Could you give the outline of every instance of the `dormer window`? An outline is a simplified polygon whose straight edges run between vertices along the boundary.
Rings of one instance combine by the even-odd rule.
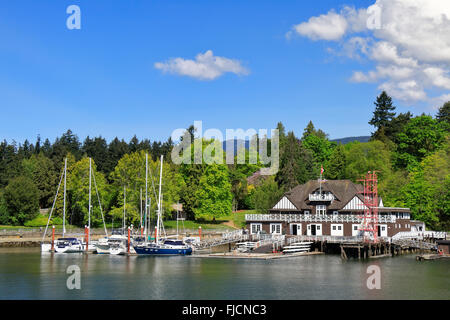
[[[326,206],[324,205],[317,205],[316,208],[316,214],[319,215],[325,215],[326,213]]]

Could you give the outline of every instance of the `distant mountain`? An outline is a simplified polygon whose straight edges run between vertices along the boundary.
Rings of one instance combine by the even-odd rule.
[[[348,137],[337,139],[331,140],[331,141],[343,144],[352,143],[350,142],[358,141],[363,143],[364,142],[369,142],[369,141],[371,137],[369,136],[359,136],[357,137]]]
[[[247,140],[238,139],[234,139],[234,152],[235,156],[237,153],[238,147],[238,145],[240,149],[243,145],[248,151],[249,147],[249,141]],[[227,149],[227,145],[226,147],[227,142],[228,141],[233,142],[232,140],[227,140],[227,141],[223,141],[223,149],[226,153]]]
[[[348,137],[337,139],[331,140],[331,141],[343,144],[345,144],[356,141],[363,142],[367,142],[369,141],[371,137],[369,136],[359,136],[357,137]],[[248,151],[249,147],[249,141],[247,140],[238,139],[234,139],[234,152],[236,156],[237,153],[238,147],[238,143],[244,146]],[[229,140],[225,141],[223,141],[222,147],[223,145],[223,149],[226,153],[227,148],[226,144],[227,144],[227,141],[228,141],[233,142],[232,140]]]

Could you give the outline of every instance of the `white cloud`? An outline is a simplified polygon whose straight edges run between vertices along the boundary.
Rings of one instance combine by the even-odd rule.
[[[328,14],[310,18],[308,22],[300,23],[292,28],[299,34],[310,38],[314,40],[338,40],[346,33],[348,24],[345,18],[333,11],[330,11]]]
[[[425,68],[424,72],[435,86],[450,90],[450,78],[446,76],[445,75],[445,71],[442,69],[435,67]]]
[[[340,40],[338,47],[343,54],[352,59],[360,59],[364,57],[372,61],[375,65],[374,69],[364,72],[355,70],[350,80],[354,82],[374,82],[379,83],[379,88],[385,89],[388,93],[396,98],[410,102],[421,101],[433,101],[447,96],[447,92],[438,92],[444,90],[450,90],[450,0],[376,0],[371,7],[380,9],[379,21],[381,28],[372,30],[367,27],[370,15],[366,8],[358,9],[346,7],[338,13],[332,10],[325,15],[310,18],[308,22],[304,22],[294,27],[298,34],[316,40]],[[331,31],[321,33],[317,30],[328,30],[335,29],[334,35]],[[340,52],[336,49],[329,49],[330,52]],[[355,35],[362,32],[363,36]],[[430,96],[432,91],[436,96]]]
[[[242,66],[240,61],[223,57],[214,56],[213,51],[209,50],[203,54],[201,53],[196,56],[195,60],[189,60],[181,58],[172,58],[165,62],[158,62],[154,64],[155,68],[161,70],[166,73],[176,74],[195,78],[201,80],[213,80],[221,76],[226,73],[233,73],[239,75],[245,75],[250,74],[248,70]]]
[[[398,82],[388,82],[382,83],[378,88],[387,92],[393,96],[401,100],[406,101],[418,101],[425,100],[427,96],[425,92],[421,86],[414,80],[408,80],[410,81]]]

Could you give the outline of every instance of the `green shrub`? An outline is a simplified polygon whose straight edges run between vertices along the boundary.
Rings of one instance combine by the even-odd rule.
[[[29,227],[42,227],[47,225],[48,218],[47,216],[39,215],[39,216],[33,219],[26,222],[25,222],[24,226]],[[60,217],[56,217],[52,219],[51,220],[49,224],[50,225],[62,225],[63,223],[63,219]],[[67,222],[66,220],[66,224],[67,226]]]

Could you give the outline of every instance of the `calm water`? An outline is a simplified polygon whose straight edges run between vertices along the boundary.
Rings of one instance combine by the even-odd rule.
[[[0,254],[0,299],[222,299],[226,300],[239,299],[450,299],[450,260],[442,260],[417,262],[414,255],[374,260],[369,262],[341,261],[340,256],[314,256],[275,260],[248,260],[183,257],[157,257],[66,254],[42,254],[36,249],[1,249]],[[367,276],[366,271],[369,264],[377,264],[381,269],[381,290],[368,290],[366,286]],[[67,290],[66,281],[69,276],[66,272],[67,267],[76,264],[81,270],[81,290]]]

